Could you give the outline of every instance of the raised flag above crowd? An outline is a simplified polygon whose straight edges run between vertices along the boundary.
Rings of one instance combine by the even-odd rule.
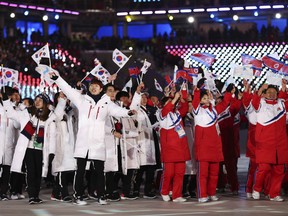
[[[112,58],[114,63],[116,63],[119,67],[120,68],[121,68],[128,62],[129,58],[127,56],[117,49],[116,48],[113,52]]]
[[[96,77],[105,85],[109,82],[109,77],[111,76],[107,69],[104,68],[101,64],[97,64],[96,67],[95,67],[90,71],[90,75],[91,74]]]
[[[42,48],[37,51],[31,56],[34,61],[35,61],[37,65],[39,65],[42,58],[48,58],[50,61],[50,53],[48,43],[47,44],[42,47]]]
[[[216,56],[208,53],[202,52],[204,53],[195,53],[190,56],[190,58],[198,62],[199,62],[208,67],[212,66],[212,65],[215,61],[216,60]]]

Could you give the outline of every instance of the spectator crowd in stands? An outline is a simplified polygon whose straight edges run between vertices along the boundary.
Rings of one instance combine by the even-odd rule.
[[[248,29],[245,33],[234,27],[229,29],[225,28],[222,32],[218,29],[210,29],[207,33],[202,29],[197,30],[192,28],[190,29],[176,29],[171,32],[156,36],[147,40],[134,39],[132,38],[102,37],[101,39],[95,38],[77,37],[67,38],[56,32],[47,39],[42,36],[40,32],[32,32],[31,43],[24,43],[26,35],[17,30],[15,37],[1,38],[0,55],[0,61],[4,66],[14,68],[23,72],[26,67],[25,73],[37,77],[37,72],[34,71],[35,65],[30,57],[33,53],[47,42],[50,44],[50,49],[56,48],[68,51],[69,55],[75,57],[80,64],[75,64],[71,67],[72,62],[67,58],[65,63],[59,59],[53,59],[53,67],[60,71],[63,76],[69,81],[80,80],[83,76],[83,72],[88,71],[93,67],[93,62],[88,62],[81,58],[81,51],[88,50],[112,50],[116,48],[123,50],[133,47],[135,52],[149,53],[153,56],[155,64],[154,66],[157,71],[162,72],[167,65],[174,64],[173,59],[166,51],[165,46],[172,45],[214,44],[225,43],[244,43],[288,41],[288,27],[281,33],[278,27],[269,26],[267,27],[263,26],[259,32],[256,26]]]

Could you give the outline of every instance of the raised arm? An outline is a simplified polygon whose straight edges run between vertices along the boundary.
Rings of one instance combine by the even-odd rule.
[[[252,100],[252,106],[253,106],[255,111],[258,111],[260,107],[260,103],[263,91],[268,88],[268,84],[263,84],[258,91],[259,92],[254,93]]]

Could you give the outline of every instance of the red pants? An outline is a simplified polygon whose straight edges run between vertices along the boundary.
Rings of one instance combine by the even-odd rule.
[[[255,158],[250,158],[249,166],[248,170],[246,186],[246,193],[252,193],[253,189],[253,186],[256,172],[257,166],[257,164]]]
[[[197,182],[198,198],[204,198],[202,197],[212,196],[216,194],[216,188],[218,180],[219,166],[219,162],[205,162],[199,161],[198,163],[197,178]]]
[[[179,197],[182,197],[182,194],[183,180],[185,172],[185,166],[186,168],[185,162],[177,162],[173,163],[164,163],[163,171],[162,176],[162,182],[160,190],[162,195],[168,195],[171,188],[172,188],[172,199],[175,199]]]
[[[267,181],[267,175],[271,174],[270,185],[269,191],[268,195],[272,198],[273,198],[280,195],[281,187],[282,182],[285,174],[284,169],[285,171],[284,164],[279,165],[271,164],[265,164],[259,163],[257,169],[254,190],[258,192],[262,192],[262,191],[265,186],[265,181]]]

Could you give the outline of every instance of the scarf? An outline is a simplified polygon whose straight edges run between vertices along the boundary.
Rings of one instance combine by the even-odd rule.
[[[24,128],[21,132],[27,139],[31,140],[32,136],[35,134],[37,137],[35,141],[38,143],[44,143],[44,128],[45,122],[42,121],[35,116],[33,116],[30,120],[25,126]]]

